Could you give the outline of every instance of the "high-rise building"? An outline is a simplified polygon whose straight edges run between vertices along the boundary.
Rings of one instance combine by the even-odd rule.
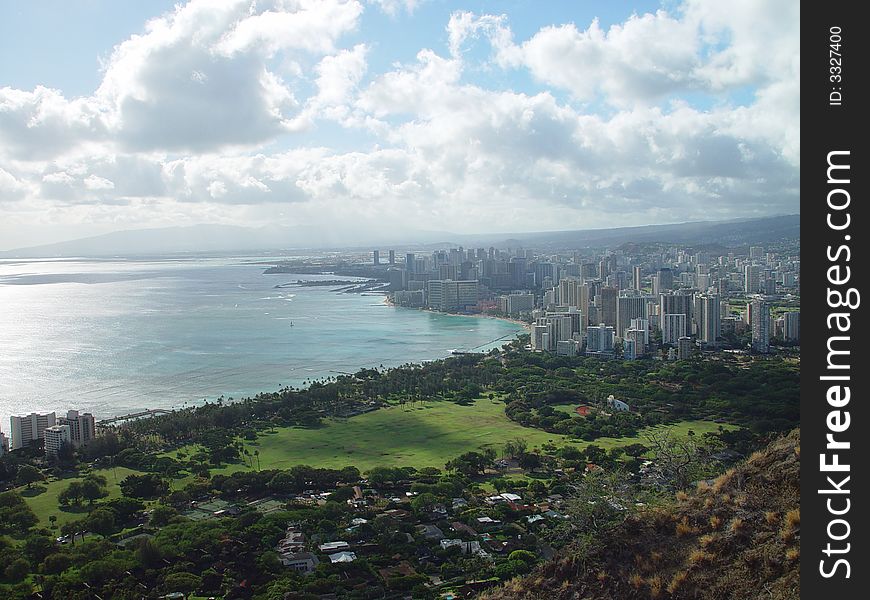
[[[581,264],[580,269],[580,275],[584,280],[589,279],[595,278],[597,275],[597,266],[593,263],[587,262]]]
[[[632,288],[640,292],[642,288],[642,274],[640,266],[634,266],[632,272]]]
[[[783,336],[786,341],[800,342],[800,311],[793,311],[791,312],[787,312],[783,314],[784,322],[784,334]]]
[[[429,259],[425,256],[420,257],[415,257],[414,262],[414,267],[413,272],[416,278],[425,278],[429,269]]]
[[[617,305],[617,299],[618,289],[615,287],[602,287],[599,293],[600,307],[600,318],[601,322],[608,326],[612,327],[616,327]]]
[[[374,250],[373,253],[373,263],[374,265],[378,265],[380,264],[379,259],[379,250]]]
[[[389,283],[389,289],[392,291],[396,291],[404,289],[406,287],[405,270],[397,268],[390,268],[387,272],[387,276]]]
[[[407,253],[405,260],[405,269],[406,273],[410,276],[411,274],[415,273],[415,267],[416,261],[414,253]]]
[[[528,263],[526,257],[513,257],[509,263],[512,285],[516,288],[525,288],[527,284]]]
[[[638,358],[636,342],[634,339],[625,338],[622,343],[623,353],[623,360],[635,360]]]
[[[573,307],[568,307],[568,311],[567,315],[572,319],[572,332],[577,340],[581,340],[584,336],[586,332],[586,315],[582,313],[582,311],[577,308],[572,306]]]
[[[701,343],[707,346],[714,347],[718,345],[718,340],[721,335],[721,305],[719,296],[715,295],[698,295],[696,301],[695,317],[698,328],[698,338]]]
[[[769,352],[770,330],[770,315],[768,303],[762,298],[757,298],[747,305],[747,310],[749,318],[749,325],[751,329],[751,341],[752,349],[757,352],[764,353]]]
[[[534,331],[537,331],[537,327],[542,327],[546,329],[540,331],[541,340],[541,345],[533,344],[536,349],[551,351],[557,350],[557,346],[558,342],[567,341],[575,341],[580,338],[579,328],[579,312],[548,312],[544,316],[540,316],[536,319]]]
[[[70,410],[65,417],[63,416],[57,418],[58,425],[67,425],[70,429],[70,441],[75,447],[79,447],[88,443],[95,437],[95,420],[93,415],[89,413],[80,413],[75,410]]]
[[[577,350],[578,342],[571,340],[561,340],[556,343],[556,354],[562,356],[576,356]]]
[[[624,357],[629,360],[633,360],[644,355],[646,351],[646,341],[647,333],[645,330],[629,328],[625,331],[624,338]]]
[[[390,265],[394,265],[395,263],[395,250],[389,250],[388,253],[388,261]]]
[[[686,328],[691,323],[693,314],[693,296],[690,294],[674,293],[664,293],[659,296],[659,302],[660,328],[664,331],[664,315],[669,314],[684,314],[686,322]],[[687,335],[689,333],[687,329],[683,335]]]
[[[598,277],[604,281],[610,273],[610,262],[607,258],[603,258],[603,259],[599,261],[598,273]]]
[[[54,425],[45,428],[44,432],[45,446],[45,453],[46,457],[56,457],[59,451],[64,444],[72,444],[71,433],[69,425]]]
[[[650,332],[650,319],[645,319],[638,318],[636,319],[632,319],[629,326],[629,329],[633,329],[640,330],[644,332],[644,337],[643,341],[645,346],[648,346],[650,342],[649,338]]]
[[[693,348],[693,343],[691,338],[687,336],[682,336],[677,341],[677,356],[678,360],[686,360],[690,358],[692,354]]]
[[[570,341],[574,339],[574,332],[573,328],[574,324],[573,319],[566,313],[556,313],[554,314],[548,314],[546,318],[549,323],[553,323],[554,327],[554,342],[565,341]]]
[[[437,278],[441,280],[459,280],[459,270],[456,265],[448,264],[442,264],[438,266],[437,273]]]
[[[614,329],[602,323],[597,326],[591,326],[587,328],[587,354],[613,354]]]
[[[764,258],[764,248],[760,246],[750,246],[750,260],[760,260]]]
[[[545,287],[544,282],[548,277],[554,284],[558,283],[558,274],[554,264],[550,262],[539,262],[535,264],[534,269],[535,285],[539,287]]]
[[[608,280],[611,281],[611,285],[613,285],[621,290],[628,289],[628,281],[626,272],[622,270],[617,270],[613,275],[608,276]]]
[[[27,416],[12,416],[10,420],[11,450],[15,450],[30,445],[33,441],[44,438],[44,432],[46,428],[56,425],[56,416],[54,412],[44,414],[33,413]]]
[[[532,293],[511,293],[513,294],[504,295],[499,298],[499,304],[501,312],[510,315],[516,315],[525,312],[530,312],[534,309],[535,297]]]
[[[682,313],[664,314],[662,317],[662,340],[664,344],[676,345],[678,339],[687,335],[687,322],[686,315]]]
[[[479,298],[478,293],[478,281],[430,280],[428,284],[428,296],[427,305],[431,308],[442,311],[461,310],[477,303]]]
[[[674,286],[674,279],[673,270],[670,268],[661,268],[658,272],[658,279],[659,287],[660,291],[672,290]]]
[[[747,294],[759,293],[761,284],[760,273],[760,268],[756,265],[746,265],[744,268],[744,292]]]
[[[648,297],[637,295],[620,295],[617,300],[616,337],[624,338],[625,331],[629,328],[630,324],[633,319],[648,317],[647,309],[648,301]]]
[[[549,343],[548,328],[546,324],[534,324],[531,329],[531,345],[533,350],[541,351],[545,351],[549,350],[548,343]]]

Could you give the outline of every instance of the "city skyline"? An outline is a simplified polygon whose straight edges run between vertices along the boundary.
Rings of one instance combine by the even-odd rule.
[[[0,230],[4,250],[115,231],[200,223],[328,228],[349,239],[359,230],[382,232],[430,224],[458,232],[583,229],[787,214],[799,211],[799,8],[792,3],[744,4],[737,8],[695,1],[547,7],[543,11],[526,2],[496,7],[473,3],[385,2],[269,3],[193,1],[175,8],[169,3],[117,7],[103,1],[69,9],[22,6],[4,8],[3,52],[20,58],[0,71]]]

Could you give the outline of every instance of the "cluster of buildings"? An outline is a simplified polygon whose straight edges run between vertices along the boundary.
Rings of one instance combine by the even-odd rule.
[[[601,254],[579,253],[544,255],[525,249],[498,250],[492,248],[438,250],[429,254],[407,253],[401,263],[391,249],[388,264],[381,265],[379,251],[374,251],[375,266],[383,268],[396,304],[450,312],[494,312],[531,321],[531,349],[569,355],[581,354],[608,357],[621,353],[624,358],[635,360],[662,347],[670,358],[687,358],[696,348],[715,349],[721,346],[723,337],[750,331],[753,351],[768,352],[771,338],[799,344],[800,332],[798,309],[800,260],[796,250],[777,253],[756,245],[741,253],[692,252],[678,246],[642,250],[628,246]]]
[[[80,413],[76,410],[69,410],[65,416],[58,416],[53,412],[43,414],[35,413],[24,416],[11,416],[10,421],[10,438],[0,432],[0,454],[31,446],[36,444],[43,443],[46,457],[56,457],[61,448],[66,444],[76,448],[88,444],[96,435],[96,424],[93,415],[89,413]]]
[[[551,526],[566,517],[556,509],[562,505],[562,497],[558,495],[535,499],[515,493],[504,492],[484,497],[463,497],[447,498],[421,512],[412,509],[412,501],[419,493],[410,490],[411,482],[394,482],[379,490],[355,485],[353,498],[346,501],[351,511],[342,517],[339,532],[330,537],[317,533],[307,536],[304,523],[289,523],[283,538],[278,541],[274,549],[284,567],[303,574],[313,573],[320,563],[349,563],[364,557],[383,555],[385,550],[375,537],[371,524],[379,517],[387,518],[392,525],[388,532],[397,541],[389,550],[395,560],[401,560],[399,569],[405,575],[416,574],[413,563],[419,568],[427,564],[439,566],[446,560],[439,552],[455,547],[459,549],[458,556],[476,556],[492,562],[505,559],[513,549],[525,548],[537,553],[538,549],[524,542],[525,534],[537,528]],[[329,496],[328,492],[309,490],[290,499],[296,503],[322,506]],[[510,522],[518,525],[517,533],[508,535],[502,533]],[[257,510],[269,510],[260,498],[255,502]],[[283,506],[286,499],[268,500]],[[380,575],[395,575],[400,573],[389,572]]]

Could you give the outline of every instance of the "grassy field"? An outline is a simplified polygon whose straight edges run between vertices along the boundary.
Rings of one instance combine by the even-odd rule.
[[[62,510],[58,503],[58,495],[73,481],[82,479],[77,477],[50,480],[39,484],[34,484],[30,491],[23,487],[18,489],[32,509],[40,519],[40,524],[46,527],[50,525],[49,516],[56,515],[58,527],[69,521],[82,518],[87,514],[87,501],[78,507],[73,506],[67,507]],[[113,469],[106,469],[94,470],[93,473],[106,477],[109,494],[108,499],[120,497],[121,493],[118,483],[128,475],[133,474],[139,474],[139,472],[122,467],[117,467]]]
[[[344,420],[330,422],[318,429],[284,428],[260,435],[256,441],[245,444],[249,452],[259,451],[260,469],[286,469],[298,464],[334,468],[355,466],[364,472],[376,466],[443,467],[447,461],[465,452],[490,447],[500,453],[505,441],[517,438],[525,439],[530,450],[548,443],[585,447],[588,442],[574,441],[565,436],[522,426],[506,418],[503,402],[481,399],[471,405],[463,406],[448,402],[428,402],[404,407],[394,406]],[[704,421],[685,421],[674,426],[676,434],[685,435],[690,428],[698,434],[718,429],[718,424]],[[607,449],[636,442],[637,438],[600,438],[593,443]],[[244,464],[233,464],[217,472],[231,472],[246,468]]]
[[[298,464],[334,468],[355,466],[364,472],[376,466],[411,466],[419,468],[432,466],[443,469],[447,461],[465,452],[491,447],[500,455],[504,442],[517,438],[525,439],[529,449],[539,448],[544,444],[587,446],[590,442],[574,441],[564,436],[522,426],[505,417],[503,402],[480,399],[470,406],[435,401],[386,408],[344,420],[331,420],[319,429],[280,428],[271,433],[262,433],[256,441],[244,443],[249,452],[258,451],[260,469],[286,469]],[[60,509],[57,499],[59,494],[75,477],[35,484],[33,490],[19,489],[45,526],[49,525],[49,516],[56,515],[58,525],[85,516],[86,506]],[[120,497],[119,481],[136,471],[119,467],[94,471],[108,478],[109,498]],[[690,429],[699,435],[709,431],[716,431],[719,425],[708,421],[685,421],[669,427],[678,435],[685,436]],[[591,442],[605,449],[642,441],[642,438],[600,438]],[[229,473],[249,468],[245,463],[235,463],[211,471],[215,473]],[[180,489],[194,477],[188,476],[172,481],[172,489]],[[189,454],[193,449],[183,448]]]

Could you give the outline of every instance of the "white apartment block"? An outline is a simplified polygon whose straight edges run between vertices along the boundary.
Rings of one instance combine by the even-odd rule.
[[[10,419],[11,450],[15,450],[30,445],[33,441],[44,438],[44,433],[46,428],[56,425],[56,416],[54,412],[44,414],[33,413],[27,416],[12,416]]]

